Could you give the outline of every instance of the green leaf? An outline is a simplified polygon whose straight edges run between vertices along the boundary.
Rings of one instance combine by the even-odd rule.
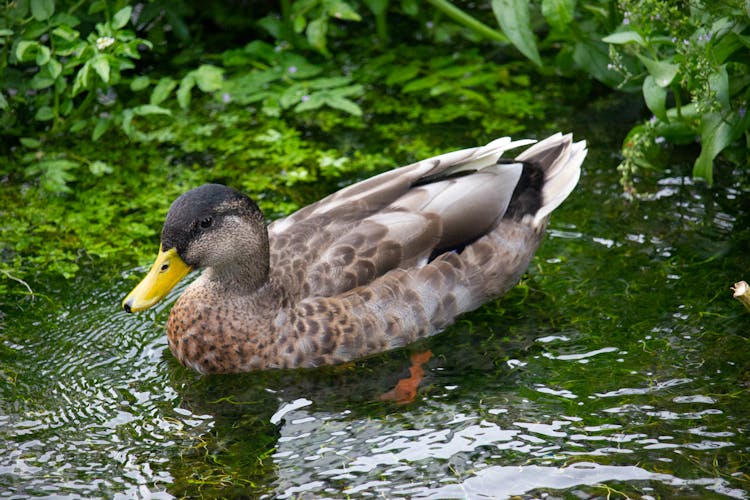
[[[644,80],[642,88],[645,101],[647,106],[652,113],[659,119],[666,122],[668,121],[666,110],[666,102],[667,92],[666,88],[657,85],[653,76],[649,74]]]
[[[277,63],[279,69],[284,76],[296,79],[306,79],[311,78],[321,73],[324,70],[319,66],[309,63],[305,57],[289,52],[282,52]]]
[[[19,139],[22,145],[28,148],[33,149],[39,148],[41,145],[41,141],[38,140],[33,138],[25,137],[23,137]]]
[[[118,30],[124,27],[129,21],[131,17],[132,10],[132,6],[126,6],[114,15],[112,21],[112,29]]]
[[[60,62],[53,58],[48,61],[47,68],[49,72],[51,78],[55,79],[61,74],[62,70],[62,66]]]
[[[99,177],[106,174],[110,174],[114,171],[112,167],[106,163],[100,160],[96,160],[89,164],[89,169],[92,175]]]
[[[710,74],[708,78],[709,87],[715,94],[715,100],[719,102],[723,108],[727,109],[730,107],[729,96],[729,79],[726,66],[727,64],[720,66],[718,70]]]
[[[656,84],[662,87],[666,87],[670,85],[679,71],[679,66],[665,61],[656,61],[641,55],[642,54],[637,54],[637,56],[646,67],[648,71],[654,78]]]
[[[111,125],[111,120],[107,119],[99,118],[92,132],[92,141],[96,141],[108,130]]]
[[[53,35],[62,39],[66,41],[71,42],[79,38],[79,32],[69,26],[65,25],[61,25],[52,30]]]
[[[315,89],[328,89],[342,86],[347,84],[351,82],[351,78],[344,76],[336,76],[334,77],[326,77],[314,79],[307,82],[306,83],[310,88]]]
[[[308,104],[302,107],[305,109],[315,109],[310,107],[314,103],[319,103],[316,107],[320,107],[323,103],[320,97],[322,94],[318,92],[311,95],[307,95],[307,89],[300,84],[296,84],[287,88],[279,97],[279,104],[285,109],[302,102],[302,103],[307,102]]]
[[[38,121],[48,121],[54,119],[54,111],[48,106],[41,106],[37,111],[34,118]]]
[[[75,96],[81,91],[89,87],[90,81],[90,61],[87,61],[79,70],[76,75],[72,91],[72,95]]]
[[[50,49],[44,45],[40,45],[35,60],[37,66],[44,66],[50,60],[51,54]]]
[[[401,0],[401,7],[405,14],[412,17],[416,17],[419,12],[419,0]]]
[[[534,63],[541,67],[542,63],[537,49],[536,42],[531,27],[529,12],[529,0],[492,0],[492,8],[496,18],[501,28],[504,33],[518,50]]]
[[[724,63],[729,57],[739,50],[746,51],[750,46],[750,37],[744,36],[735,32],[731,32],[717,40],[711,51],[712,53],[712,58],[715,58],[716,62],[720,64]],[[748,8],[750,8],[750,3],[748,3]]]
[[[88,124],[87,120],[83,119],[79,119],[74,121],[72,125],[70,126],[69,131],[72,133],[76,133],[84,129]]]
[[[387,10],[389,4],[389,0],[364,0],[364,2],[370,10],[375,16],[380,16],[385,14]]]
[[[251,55],[269,62],[273,61],[277,58],[278,54],[273,46],[265,42],[258,40],[254,40],[243,47],[241,50],[249,55]]]
[[[168,98],[170,94],[174,89],[177,85],[177,82],[173,79],[169,77],[163,77],[157,84],[154,88],[150,97],[149,103],[153,105],[157,105],[161,103]]]
[[[50,18],[54,13],[55,7],[54,0],[31,0],[30,4],[32,16],[38,21],[44,21]]]
[[[436,74],[432,74],[425,77],[413,80],[408,83],[402,88],[402,92],[406,93],[418,91],[434,87],[440,83],[440,79]]]
[[[389,72],[385,83],[388,85],[398,84],[412,79],[418,75],[420,70],[420,64],[414,63],[406,66],[400,66],[395,68]]]
[[[322,17],[309,22],[306,32],[306,34],[308,41],[312,47],[316,49],[324,55],[329,55],[326,44],[327,44],[327,32],[328,26],[326,18]]]
[[[27,175],[34,176],[38,176],[41,184],[44,189],[51,192],[71,192],[71,189],[66,184],[76,179],[70,171],[80,167],[80,163],[71,160],[63,159],[52,159],[50,160],[43,160],[31,166],[27,171]]]
[[[295,33],[299,34],[303,32],[307,25],[307,22],[304,16],[295,16],[293,22],[293,29]]]
[[[38,42],[32,41],[21,41],[17,44],[15,52],[15,56],[17,60],[22,62],[30,59],[35,56],[39,49],[40,45]],[[31,49],[33,54],[27,57],[26,54]]]
[[[72,112],[73,108],[73,99],[69,98],[65,98],[61,104],[60,107],[60,115],[65,116],[69,115]],[[61,81],[63,80],[57,80],[59,81],[57,82]]]
[[[171,115],[171,110],[155,105],[149,104],[147,105],[143,105],[132,108],[132,110],[135,115],[142,116],[154,114]]]
[[[82,22],[77,17],[67,12],[63,11],[64,12],[59,12],[53,16],[50,22],[52,26],[63,26],[74,27],[78,26]]]
[[[596,40],[585,40],[576,44],[573,55],[573,58],[576,64],[598,80],[610,86],[614,86],[621,82],[621,77],[615,72],[609,69],[610,58],[609,57],[608,46],[603,42]]]
[[[542,0],[542,13],[544,17],[551,26],[560,30],[567,30],[569,25],[573,19],[575,7],[575,0]]]
[[[299,103],[294,107],[294,111],[299,113],[300,112],[317,109],[321,107],[326,104],[326,100],[321,93],[310,95],[308,99],[298,99],[294,101]],[[283,102],[281,107],[289,107],[283,105]]]
[[[109,83],[110,75],[110,66],[109,61],[106,55],[102,54],[99,54],[91,60],[91,65],[100,77],[104,83]]]
[[[1,92],[0,94],[0,109],[4,109],[2,110],[8,109],[9,105],[7,100]]]
[[[181,80],[179,87],[177,91],[177,98],[179,106],[183,109],[187,109],[190,104],[191,96],[190,92],[195,84],[195,80],[191,72]]]
[[[197,84],[201,91],[208,93],[217,91],[222,88],[223,78],[223,70],[219,67],[207,64],[204,64],[192,72],[195,83]]]
[[[354,102],[344,97],[336,96],[331,96],[326,99],[326,104],[331,107],[337,109],[344,111],[352,115],[357,116],[361,116],[362,112],[361,108]]]
[[[646,46],[646,42],[640,34],[634,31],[625,31],[621,32],[617,32],[603,38],[602,41],[606,43],[619,45],[620,44],[636,43],[638,45],[644,47]]]
[[[130,83],[130,89],[135,92],[141,91],[146,88],[150,85],[150,79],[147,75],[143,75],[134,78]]]
[[[49,73],[46,69],[34,75],[30,82],[30,87],[36,90],[46,89],[54,85],[55,81],[49,74]]]
[[[701,121],[701,153],[694,163],[693,174],[694,177],[704,178],[709,184],[713,184],[713,161],[719,153],[732,143],[733,135],[733,128],[731,123],[723,118],[719,113],[707,113],[702,116]]]
[[[276,16],[272,15],[268,15],[258,20],[256,24],[260,27],[264,29],[275,39],[281,39],[284,35],[284,23]]]
[[[342,97],[360,95],[363,93],[364,87],[359,84],[356,84],[347,86],[335,88],[330,90],[329,94],[333,96]]]
[[[122,115],[122,122],[121,127],[124,133],[130,137],[132,137],[134,132],[132,125],[132,121],[134,114],[131,109],[124,109]]]
[[[94,14],[106,11],[107,7],[107,3],[106,0],[95,0],[89,4],[88,14]]]
[[[328,5],[327,10],[329,15],[337,19],[353,21],[360,21],[361,19],[360,15],[346,2],[339,0],[334,0],[330,2],[326,2]]]

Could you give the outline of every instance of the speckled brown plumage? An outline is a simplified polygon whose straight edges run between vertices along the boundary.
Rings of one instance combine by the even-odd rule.
[[[454,152],[390,171],[344,189],[264,228],[254,204],[234,190],[216,185],[203,186],[180,197],[171,208],[163,233],[187,265],[207,269],[181,296],[173,308],[167,324],[169,347],[182,364],[204,373],[237,372],[273,368],[310,367],[344,362],[409,344],[419,338],[434,334],[453,322],[457,316],[499,296],[517,283],[540,243],[550,211],[557,207],[576,185],[586,151],[584,142],[573,143],[570,135],[557,134],[525,150],[513,160],[498,160],[506,150],[530,143],[502,138],[484,147]]]

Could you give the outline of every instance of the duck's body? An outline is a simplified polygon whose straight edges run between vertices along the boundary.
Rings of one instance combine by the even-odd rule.
[[[231,188],[206,184],[179,197],[170,209],[162,235],[162,251],[150,274],[124,301],[125,310],[141,310],[157,302],[189,269],[205,267],[207,271],[186,289],[173,308],[167,326],[170,349],[183,364],[203,373],[240,372],[271,368],[310,367],[345,362],[404,345],[437,332],[453,322],[455,317],[499,296],[517,283],[539,246],[550,212],[566,198],[577,182],[586,151],[584,142],[572,143],[571,137],[557,134],[533,146],[513,160],[498,160],[504,151],[532,142],[500,139],[484,147],[454,152],[390,171],[344,189],[269,226],[266,233],[262,216],[253,202]]]

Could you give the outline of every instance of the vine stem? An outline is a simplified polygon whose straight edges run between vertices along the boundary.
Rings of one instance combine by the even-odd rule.
[[[486,25],[457,7],[448,0],[427,0],[431,5],[455,21],[467,27],[485,37],[489,39],[501,42],[508,42],[508,38],[500,32]]]
[[[28,291],[33,300],[35,298],[35,294],[31,288],[28,284],[28,283],[21,279],[14,276],[7,271],[5,270],[0,269],[0,273],[1,271],[7,278],[17,282],[23,285]]]

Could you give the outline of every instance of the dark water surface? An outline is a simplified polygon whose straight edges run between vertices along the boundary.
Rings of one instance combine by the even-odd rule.
[[[553,217],[548,236],[522,285],[504,298],[460,319],[453,328],[418,345],[346,366],[316,370],[201,377],[179,366],[167,350],[163,327],[174,297],[145,314],[127,315],[119,311],[119,302],[143,271],[130,269],[114,282],[103,282],[95,270],[71,283],[52,284],[36,302],[6,313],[0,335],[0,498],[43,496],[126,498],[199,496],[477,498],[748,498],[750,446],[750,315],[731,298],[730,284],[750,277],[749,197],[724,176],[713,190],[692,182],[681,159],[635,202],[626,201],[617,182],[617,153],[624,131],[615,124],[621,108],[607,104],[592,105],[584,119],[567,125],[591,144],[580,187]],[[399,405],[378,400],[408,372],[410,354],[430,349],[433,354],[414,403]]]

